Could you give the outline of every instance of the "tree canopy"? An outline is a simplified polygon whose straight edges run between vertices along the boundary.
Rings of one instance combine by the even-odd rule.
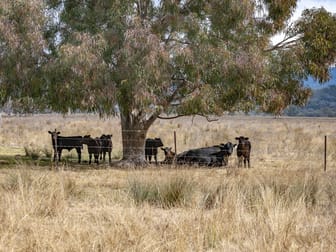
[[[176,115],[213,114],[220,115],[226,111],[249,111],[255,109],[279,114],[289,105],[303,105],[312,93],[302,84],[305,78],[312,76],[321,82],[328,80],[330,66],[335,63],[336,51],[336,16],[322,8],[306,9],[295,23],[288,23],[296,7],[296,0],[285,1],[267,0],[210,0],[168,0],[164,1],[136,0],[115,1],[105,0],[13,0],[0,2],[0,101],[3,105],[9,98],[25,108],[41,109],[45,108],[61,112],[72,110],[90,111],[105,115],[120,115],[123,132],[124,158],[135,156],[140,159],[145,136],[150,125],[158,118],[168,117],[172,113]],[[272,44],[272,37],[281,32],[285,34],[284,39],[276,44]],[[134,138],[140,139],[134,144]]]

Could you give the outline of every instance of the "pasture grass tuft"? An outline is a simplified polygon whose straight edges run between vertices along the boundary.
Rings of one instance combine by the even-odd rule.
[[[38,160],[41,156],[41,150],[36,148],[33,148],[25,146],[24,148],[25,154],[26,157],[30,157],[33,160]]]
[[[134,200],[136,204],[140,205],[141,204],[146,202],[152,205],[158,206],[164,208],[169,208],[188,205],[186,204],[191,201],[193,189],[193,183],[184,178],[177,178],[173,178],[159,184],[159,183],[151,181],[141,181],[135,180],[130,182],[129,193]]]

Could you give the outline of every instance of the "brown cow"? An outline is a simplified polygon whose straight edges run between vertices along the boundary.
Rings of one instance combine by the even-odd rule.
[[[172,164],[175,157],[175,152],[172,151],[172,147],[161,147],[161,150],[163,150],[165,155],[165,160],[161,163],[166,164]]]
[[[243,161],[244,163],[244,167],[246,167],[246,163],[248,164],[248,168],[250,168],[250,160],[251,144],[248,137],[240,136],[241,137],[237,137],[234,139],[238,140],[237,152],[238,162],[238,167],[241,167],[242,163]]]

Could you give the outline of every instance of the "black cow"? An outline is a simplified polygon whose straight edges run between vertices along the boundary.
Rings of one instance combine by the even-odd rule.
[[[172,164],[175,157],[175,152],[172,151],[172,147],[168,147],[162,148],[162,147],[160,148],[164,151],[165,157],[165,158],[163,162],[165,164]]]
[[[108,153],[109,161],[110,165],[111,163],[111,154],[113,146],[112,141],[112,134],[108,134],[108,135],[103,134],[100,138],[102,146],[101,147],[100,160],[103,160],[105,163],[105,159],[106,153]]]
[[[234,139],[238,140],[237,152],[238,162],[238,167],[241,167],[242,163],[243,161],[244,163],[244,167],[246,167],[246,163],[248,163],[248,168],[250,168],[250,160],[251,144],[248,137],[240,136],[241,137],[237,137]]]
[[[192,160],[190,154],[189,156],[189,151],[185,151],[176,155],[176,160],[177,164],[181,165],[186,164],[190,164],[188,165],[192,164]]]
[[[92,156],[93,154],[95,162],[98,166],[99,162],[99,155],[101,152],[101,142],[100,138],[91,138],[91,136],[89,135],[85,135],[83,138],[82,143],[87,145],[88,149],[89,157],[89,164],[91,164]]]
[[[221,149],[223,153],[223,164],[224,166],[228,165],[228,161],[229,157],[233,153],[234,149],[237,145],[238,144],[234,144],[230,142],[228,142],[228,143],[220,145],[221,147]]]
[[[48,131],[49,134],[51,134],[52,143],[54,151],[54,159],[52,160],[56,161],[56,157],[58,156],[58,161],[61,161],[61,154],[63,149],[67,149],[69,151],[75,148],[77,152],[78,156],[78,163],[82,162],[81,161],[81,149],[83,148],[82,143],[82,136],[69,136],[65,137],[63,136],[59,136],[60,132],[57,132],[55,128],[55,131],[51,132],[52,131]]]
[[[152,139],[153,138],[147,138],[145,141],[145,156],[146,162],[148,158],[149,163],[151,163],[151,159],[153,155],[154,157],[155,162],[157,165],[157,156],[158,148],[163,146],[162,140],[160,138],[156,138]]]
[[[236,145],[231,143],[232,142],[229,142],[225,144],[222,144],[210,147],[206,147],[195,149],[189,150],[177,155],[176,159],[178,164],[195,164],[209,166],[222,166],[222,165],[226,166],[228,163],[228,157],[232,154],[233,150]]]

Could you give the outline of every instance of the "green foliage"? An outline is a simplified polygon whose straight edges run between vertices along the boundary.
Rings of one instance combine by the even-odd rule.
[[[330,77],[328,67],[335,62],[336,52],[336,44],[334,39],[336,35],[336,16],[332,15],[323,8],[315,9],[305,10],[302,17],[297,24],[296,29],[303,35],[301,39],[303,48],[303,52],[302,59],[307,72],[321,82],[328,81]]]
[[[36,111],[46,109],[60,112],[79,111],[96,112],[104,116],[120,114],[123,128],[146,131],[161,113],[176,112],[181,115],[204,114],[221,114],[225,111],[249,111],[258,107],[264,111],[279,114],[291,104],[300,105],[305,104],[311,92],[302,86],[302,80],[310,75],[322,82],[329,79],[328,67],[335,62],[336,54],[336,23],[335,16],[323,9],[306,10],[298,22],[287,26],[297,1],[254,0],[174,1],[128,0],[124,1],[92,0],[63,0],[32,1],[15,0],[0,2],[0,105],[12,98],[14,104],[24,110]],[[271,45],[271,37],[278,32],[285,32],[286,38],[276,45]]]

